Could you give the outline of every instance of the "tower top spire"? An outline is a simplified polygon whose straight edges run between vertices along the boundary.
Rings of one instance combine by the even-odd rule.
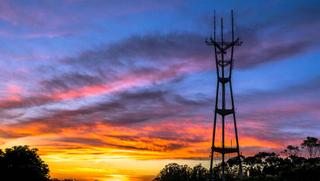
[[[224,24],[223,17],[221,17],[220,24],[221,29],[220,30],[220,41],[217,40],[217,25],[216,16],[216,12],[214,9],[213,27],[213,38],[212,36],[207,39],[206,40],[206,44],[210,46],[217,46],[218,49],[223,52],[225,52],[221,50],[227,49],[233,46],[240,46],[242,45],[242,41],[241,43],[240,38],[236,38],[235,40],[234,23],[234,13],[232,9],[231,12],[231,40],[229,41],[225,41],[226,38],[223,31],[224,29]],[[221,47],[224,46],[226,47]]]

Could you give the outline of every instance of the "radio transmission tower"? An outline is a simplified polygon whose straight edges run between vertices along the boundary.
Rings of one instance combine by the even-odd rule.
[[[233,11],[231,11],[231,40],[226,41],[224,35],[224,27],[223,18],[221,18],[220,25],[220,37],[216,37],[216,17],[214,14],[214,32],[213,36],[206,40],[206,44],[213,47],[215,54],[216,71],[217,79],[216,91],[215,108],[212,139],[212,144],[210,158],[210,181],[214,180],[214,175],[219,173],[214,173],[213,166],[214,154],[221,155],[221,176],[223,181],[225,180],[225,158],[226,154],[237,154],[237,159],[239,166],[239,175],[242,176],[242,168],[240,156],[238,136],[237,126],[236,121],[235,108],[232,87],[232,75],[234,50],[236,46],[240,46],[242,43],[237,37],[235,40],[234,29],[234,22]],[[226,135],[230,135],[230,129],[227,134],[225,126],[228,121],[232,121],[228,123],[233,125],[231,131],[234,127],[235,146],[232,146],[232,139],[230,145],[226,144]],[[217,128],[217,120],[221,120],[221,140],[216,140]]]

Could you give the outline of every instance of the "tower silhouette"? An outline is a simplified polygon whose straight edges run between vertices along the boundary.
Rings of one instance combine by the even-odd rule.
[[[223,18],[221,20],[220,38],[216,38],[216,17],[214,14],[214,32],[213,36],[206,40],[206,44],[213,47],[215,54],[215,59],[217,79],[216,91],[215,108],[212,139],[212,144],[210,158],[210,181],[213,181],[215,177],[213,176],[216,174],[213,169],[214,153],[221,154],[221,177],[223,181],[225,180],[225,158],[226,154],[237,154],[237,159],[239,166],[239,175],[242,176],[242,168],[240,156],[239,144],[234,101],[232,87],[232,76],[234,49],[236,46],[240,46],[242,43],[237,37],[235,40],[234,29],[234,21],[233,12],[231,9],[231,41],[225,41],[224,33],[224,29]],[[236,145],[232,147],[232,139],[230,145],[226,145],[226,131],[225,127],[227,118],[231,117],[231,126],[233,123]],[[217,146],[219,142],[216,141],[217,123],[219,117],[221,121],[221,146]]]

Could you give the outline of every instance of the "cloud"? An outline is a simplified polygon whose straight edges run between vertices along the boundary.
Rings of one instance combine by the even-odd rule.
[[[74,110],[60,110],[48,109],[46,110],[47,114],[34,118],[28,118],[22,121],[26,124],[28,121],[35,122],[40,121],[52,126],[52,130],[56,126],[72,126],[77,124],[80,122],[89,122],[102,121],[109,124],[120,125],[127,125],[145,122],[160,120],[171,117],[186,117],[194,113],[188,112],[193,109],[195,111],[207,106],[210,102],[206,99],[194,100],[189,100],[178,95],[176,95],[172,92],[156,90],[143,90],[145,91],[127,92],[116,94],[113,99],[107,99],[104,101],[97,102],[91,105],[86,105]],[[56,122],[60,122],[60,124],[55,124]],[[59,121],[55,119],[59,117]]]
[[[190,61],[195,64],[196,63],[201,66],[204,62],[208,63],[208,56],[211,52],[209,48],[204,43],[204,37],[200,35],[192,33],[176,33],[160,34],[154,33],[156,34],[149,34],[140,36],[136,35],[124,40],[96,49],[98,50],[84,51],[79,56],[63,59],[62,61],[73,65],[76,64],[93,67],[98,66],[103,66],[108,69],[134,69],[138,66],[149,66],[159,68],[177,64],[183,65],[185,64],[189,65]]]
[[[125,91],[130,88],[141,87],[161,83],[180,76],[188,72],[188,67],[173,66],[163,70],[141,69],[137,69],[127,74],[120,75],[116,78],[112,79],[104,78],[104,74],[94,75],[82,74],[78,73],[68,74],[43,80],[40,83],[41,92],[38,91],[29,95],[19,97],[15,99],[5,99],[0,101],[0,107],[7,109],[23,108],[24,107],[28,108],[63,101],[94,96],[109,95]]]
[[[52,77],[51,79],[43,80],[39,83],[44,89],[44,91],[54,92],[58,92],[67,91],[71,89],[74,89],[92,85],[99,85],[104,84],[102,83],[106,81],[102,78],[105,76],[101,74],[97,75],[92,75],[84,74],[79,72],[76,72],[72,73],[66,74],[62,76]]]
[[[19,99],[13,100],[2,100],[0,103],[0,107],[4,109],[11,109],[18,108],[29,107],[36,106],[44,104],[51,102],[51,98],[44,95],[36,95],[38,96],[33,96],[22,98],[21,96]]]
[[[209,69],[213,67],[212,61],[213,57],[213,51],[205,45],[204,40],[206,39],[204,35],[195,33],[179,32],[165,34],[159,33],[137,36],[133,36],[127,39],[92,50],[82,52],[79,56],[63,59],[63,61],[74,65],[82,65],[86,67],[105,67],[110,71],[134,69],[138,66],[148,66],[160,68],[177,64],[184,65],[191,65],[197,67],[196,71]],[[287,25],[289,27],[283,27],[276,23],[270,25],[270,28],[265,25],[261,28],[256,29],[243,27],[239,29],[239,33],[243,42],[243,47],[236,48],[236,64],[237,68],[246,68],[269,62],[282,60],[288,58],[296,56],[302,53],[310,51],[317,46],[319,35],[313,32],[313,29],[302,28],[298,28],[293,32],[289,32],[285,36],[276,32],[267,32],[276,27],[279,31],[291,27],[296,27],[296,23],[303,23],[297,20]],[[312,21],[310,22],[316,29],[320,24]],[[312,36],[301,36],[304,34],[309,34]],[[263,38],[260,34],[264,34]]]
[[[68,72],[45,79],[40,82],[43,92],[50,92],[54,95],[47,95],[31,96],[30,100],[38,100],[33,102],[37,103],[32,105],[47,104],[53,102],[62,101],[68,99],[75,99],[95,95],[103,95],[115,92],[124,91],[128,88],[143,86],[147,86],[156,83],[162,83],[174,79],[178,79],[187,74],[214,69],[213,60],[213,51],[204,44],[205,36],[199,33],[183,32],[173,32],[169,33],[157,33],[142,35],[134,35],[126,39],[90,50],[84,51],[77,56],[68,57],[61,60],[64,64],[60,66],[67,66],[72,72]],[[305,7],[303,11],[305,13],[303,17],[291,17],[292,13],[288,12],[282,19],[288,18],[288,23],[285,25],[281,24],[277,17],[271,17],[269,21],[253,26],[253,28],[240,27],[238,31],[244,42],[243,46],[236,50],[235,68],[253,68],[254,66],[275,61],[279,61],[305,53],[317,47],[317,42],[319,34],[313,31],[319,27],[319,23],[311,15],[316,13],[315,8]],[[29,101],[27,96],[25,100],[6,102],[2,103],[3,107],[13,107],[16,105],[27,105]],[[301,25],[310,25],[314,28],[306,28]],[[293,31],[289,31],[290,27],[298,27]],[[307,34],[311,36],[301,36]]]
[[[54,139],[48,142],[58,143],[62,146],[75,145],[82,147],[108,147],[118,149],[138,150],[158,152],[170,152],[176,150],[184,154],[175,156],[178,158],[192,158],[203,159],[208,150],[210,141],[210,129],[211,121],[202,114],[198,114],[200,110],[207,109],[212,101],[204,99],[194,100],[190,100],[175,94],[173,92],[154,90],[138,90],[131,92],[125,92],[118,94],[111,100],[107,100],[97,104],[83,106],[75,110],[59,110],[49,109],[47,114],[37,118],[27,119],[22,122],[12,126],[16,132],[9,133],[15,137],[22,137],[33,136],[46,134],[65,135]],[[239,112],[239,125],[240,139],[242,147],[250,153],[254,149],[268,146],[268,149],[277,149],[288,142],[293,142],[299,138],[299,134],[292,133],[288,133],[281,131],[284,125],[278,120],[273,120],[269,115],[276,113],[275,111],[261,110],[258,108],[253,110],[253,114],[245,114]],[[205,149],[197,151],[190,149],[195,147],[199,147]],[[172,158],[172,155],[162,155],[161,158]],[[275,93],[274,100],[283,95]],[[28,132],[29,127],[38,128]],[[259,117],[253,116],[256,110]],[[281,111],[283,107],[277,107],[277,110]],[[248,105],[245,103],[238,103],[242,105]],[[155,158],[153,154],[149,158]],[[283,116],[287,117],[286,111]],[[278,124],[277,128],[273,127]],[[270,102],[274,102],[273,98]]]
[[[95,28],[100,28],[94,23],[99,20],[118,18],[122,18],[130,15],[159,10],[170,9],[180,5],[182,1],[170,1],[170,6],[168,2],[152,2],[144,0],[139,0],[135,3],[131,2],[124,3],[116,1],[91,1],[89,4],[83,1],[65,1],[61,2],[55,1],[27,2],[11,1],[4,0],[0,6],[0,19],[6,23],[5,30],[2,31],[2,35],[6,37],[34,39],[32,38],[52,38],[72,35]],[[97,21],[93,21],[94,18]]]
[[[240,135],[244,133],[247,135],[263,140],[274,141],[284,145],[290,143],[295,144],[299,140],[311,134],[316,137],[318,134],[315,130],[320,129],[317,125],[318,117],[317,113],[320,106],[319,102],[314,99],[317,95],[320,88],[319,84],[315,84],[314,82],[319,82],[318,78],[315,78],[297,85],[288,87],[277,91],[258,91],[250,94],[238,96],[236,98],[237,102],[236,106],[238,111],[237,112],[238,124]]]

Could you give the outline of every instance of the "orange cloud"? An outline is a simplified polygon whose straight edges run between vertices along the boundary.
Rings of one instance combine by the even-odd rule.
[[[41,156],[48,162],[53,176],[63,178],[69,178],[74,177],[89,180],[97,179],[106,180],[122,179],[125,180],[142,180],[139,178],[132,178],[132,175],[149,175],[149,178],[157,173],[162,165],[150,167],[144,165],[151,162],[155,165],[162,160],[167,160],[166,163],[183,159],[192,160],[196,159],[201,160],[208,160],[211,144],[211,123],[200,122],[201,118],[195,118],[193,119],[177,120],[171,119],[145,124],[129,126],[122,126],[109,124],[102,122],[87,123],[57,128],[51,126],[45,122],[39,121],[20,124],[4,125],[1,126],[0,137],[6,136],[2,148],[20,144],[27,144],[39,148]],[[240,143],[241,149],[248,147],[268,147],[276,149],[282,145],[273,141],[259,139],[241,133],[240,138]],[[140,163],[139,164],[138,174],[132,171],[137,169],[136,162]],[[217,135],[221,134],[221,130],[217,130]]]

